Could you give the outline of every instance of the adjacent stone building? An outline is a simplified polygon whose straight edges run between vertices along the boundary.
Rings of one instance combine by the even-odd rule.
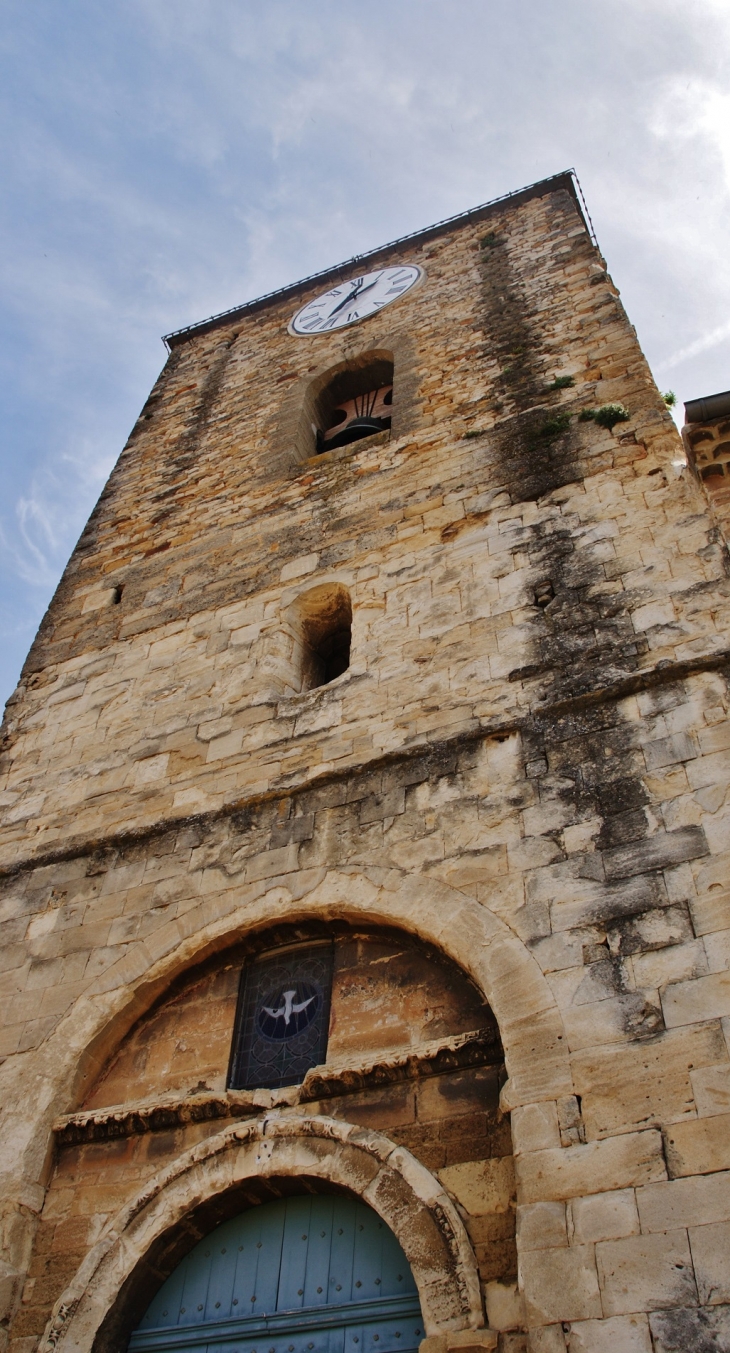
[[[706,488],[713,513],[727,541],[730,524],[730,390],[704,398],[690,401],[685,405],[685,425],[682,433],[689,463]]]
[[[571,175],[561,175],[169,337],[169,357],[68,565],[7,708],[0,763],[2,966],[2,1328],[12,1353],[219,1349],[224,1353],[500,1350],[504,1353],[667,1353],[730,1349],[730,1053],[728,586],[726,546],[581,211]]]

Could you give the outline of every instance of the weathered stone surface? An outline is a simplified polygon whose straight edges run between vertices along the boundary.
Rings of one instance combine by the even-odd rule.
[[[527,1319],[530,1325],[553,1323],[559,1311],[564,1321],[581,1320],[600,1317],[602,1313],[593,1246],[580,1246],[567,1249],[557,1248],[541,1251],[527,1251],[520,1260],[521,1281],[524,1289]]]
[[[522,1251],[536,1249],[551,1248],[555,1246],[568,1246],[568,1237],[566,1219],[566,1205],[562,1202],[538,1202],[517,1207],[517,1242]]]
[[[644,1315],[610,1317],[599,1321],[592,1320],[571,1323],[568,1344],[569,1353],[620,1353],[649,1353],[653,1353],[648,1317]]]
[[[651,1184],[635,1190],[642,1232],[667,1231],[678,1228],[685,1229],[694,1224],[730,1220],[730,1172]]]
[[[640,1229],[634,1189],[627,1189],[604,1193],[600,1193],[584,1198],[574,1198],[570,1204],[570,1216],[572,1233],[575,1243],[589,1243],[637,1234]]]
[[[681,1123],[673,1124],[666,1134],[668,1167],[672,1178],[690,1175],[705,1174],[730,1169],[730,1115],[725,1114]]]
[[[665,1235],[635,1236],[620,1240],[602,1242],[596,1245],[596,1257],[604,1314],[616,1315],[674,1306],[682,1307],[698,1300],[688,1239],[685,1232],[675,1231]]]
[[[647,1349],[649,1312],[655,1347],[722,1347],[726,1200],[728,1034],[728,685],[730,595],[723,547],[702,486],[678,465],[679,442],[610,279],[582,221],[570,180],[562,178],[383,252],[378,262],[417,263],[424,281],[366,324],[299,340],[286,330],[292,311],[324,286],[311,282],[179,337],[67,569],[7,710],[0,753],[0,1049],[3,1332],[12,1314],[11,1353],[34,1353],[55,1307],[54,1349],[90,1350],[117,1290],[85,1277],[99,1239],[147,1263],[159,1185],[195,1156],[173,1228],[214,1223],[241,1161],[255,1202],[274,1155],[289,1184],[303,1174],[369,1196],[413,1253],[435,1353],[494,1347],[498,1326],[501,1353],[536,1351]],[[327,1061],[296,1086],[235,1092],[225,1087],[241,965],[268,948],[334,937],[336,957]],[[324,393],[373,362],[393,364],[392,428],[317,456],[313,430]],[[315,621],[351,615],[350,667],[314,687]],[[129,1309],[98,1338],[97,1353],[122,1348],[133,1322]],[[610,430],[578,414],[616,400],[630,413]],[[367,1145],[336,1166],[328,1143],[347,1136]],[[215,1142],[236,1132],[237,1152],[216,1154]],[[514,1287],[519,1250],[526,1307]],[[139,1205],[134,1242],[123,1218]],[[512,1171],[521,1199],[516,1236]]]
[[[660,1134],[655,1131],[621,1134],[611,1139],[556,1150],[540,1151],[515,1158],[519,1203],[526,1203],[571,1198],[589,1193],[593,1184],[600,1183],[602,1187],[620,1189],[664,1178],[666,1174]]]
[[[713,1225],[695,1226],[689,1228],[689,1237],[700,1301],[702,1305],[730,1304],[730,1221]]]
[[[730,1348],[730,1306],[725,1307],[693,1308],[677,1311],[663,1311],[652,1313],[649,1318],[655,1353],[684,1353],[687,1349],[695,1353],[727,1353]]]

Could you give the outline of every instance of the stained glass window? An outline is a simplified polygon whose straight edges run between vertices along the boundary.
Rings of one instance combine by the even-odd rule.
[[[333,950],[330,943],[294,947],[263,956],[245,967],[242,973],[229,1080],[231,1088],[277,1087],[299,1083],[310,1068],[325,1061],[329,1021]]]

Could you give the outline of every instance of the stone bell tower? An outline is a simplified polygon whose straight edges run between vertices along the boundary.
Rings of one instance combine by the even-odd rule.
[[[12,1353],[238,1350],[242,1353],[431,1353],[497,1349],[504,1353],[670,1353],[730,1347],[730,988],[727,553],[566,173],[168,337],[169,357],[67,567],[7,708],[0,763],[2,968],[0,1329]]]

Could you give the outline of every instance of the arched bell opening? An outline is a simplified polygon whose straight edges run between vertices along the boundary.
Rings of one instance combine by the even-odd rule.
[[[310,393],[310,421],[315,441],[314,452],[318,454],[346,446],[391,428],[393,407],[394,361],[391,353],[371,352],[341,366],[320,379]]]
[[[324,1347],[337,1353],[415,1353],[424,1332],[418,1291],[407,1259],[393,1232],[371,1207],[346,1191],[317,1188],[316,1181],[268,1180],[268,1192],[284,1194],[269,1201],[250,1192],[246,1206],[227,1218],[221,1217],[173,1267],[140,1316],[142,1285],[127,1303],[127,1323],[133,1321],[128,1353],[170,1353],[173,1349],[191,1352],[211,1342],[233,1344],[240,1353],[258,1353],[262,1343],[269,1353],[311,1353]],[[235,1194],[227,1199],[227,1212],[241,1200]],[[166,1252],[166,1268],[175,1254],[173,1244]],[[194,1227],[198,1231],[204,1218],[198,1213]]]

